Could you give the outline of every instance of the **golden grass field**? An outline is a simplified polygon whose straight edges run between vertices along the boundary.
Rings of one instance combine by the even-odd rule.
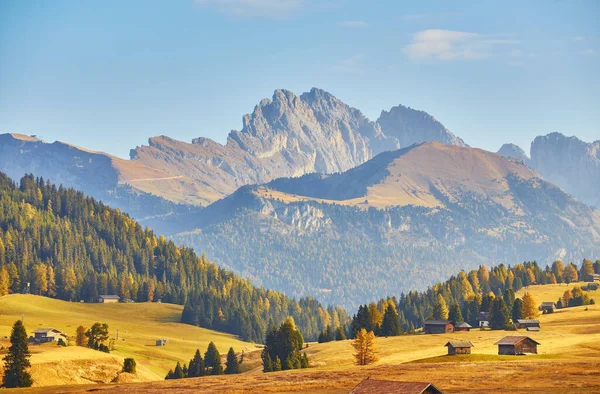
[[[254,366],[247,372],[239,375],[197,378],[172,381],[91,385],[72,385],[59,387],[43,387],[24,390],[24,392],[81,392],[96,390],[108,393],[198,392],[245,393],[279,392],[290,393],[345,393],[365,377],[409,381],[430,381],[446,393],[513,393],[517,388],[532,393],[600,393],[600,305],[563,309],[553,314],[540,316],[542,330],[538,332],[473,331],[436,335],[413,335],[377,339],[381,358],[376,364],[365,367],[354,366],[350,341],[342,341],[323,344],[310,343],[306,350],[311,361],[311,369],[264,374],[258,362],[258,350],[248,358]],[[507,335],[528,335],[541,343],[538,355],[516,356],[498,356],[494,342]],[[471,355],[447,356],[444,344],[450,339],[463,339],[471,341],[475,346]],[[540,302],[548,297],[556,298],[567,289],[567,285],[557,286],[532,286],[527,289]],[[165,306],[156,304],[133,304],[143,308]],[[600,292],[591,292],[592,297],[600,300]],[[180,360],[189,360],[188,350]],[[185,329],[201,330],[185,325]],[[0,325],[6,319],[2,315]]]
[[[109,304],[92,304],[74,303],[31,295],[19,295],[0,296],[0,341],[7,341],[3,338],[10,335],[12,324],[23,315],[25,326],[29,335],[38,327],[52,327],[74,337],[77,326],[82,325],[89,327],[96,322],[107,322],[111,338],[116,337],[116,329],[119,328],[119,340],[115,344],[116,350],[107,355],[101,352],[74,346],[63,348],[50,344],[31,346],[34,380],[41,384],[60,384],[71,379],[73,383],[81,383],[86,380],[80,376],[56,373],[67,368],[60,364],[76,360],[82,375],[87,373],[87,361],[93,360],[92,365],[102,362],[107,369],[121,368],[123,357],[134,357],[142,373],[140,380],[162,380],[169,369],[173,368],[178,361],[188,362],[197,348],[204,352],[210,341],[214,342],[221,353],[225,354],[231,345],[237,352],[256,350],[256,345],[244,342],[231,335],[179,323],[182,307],[178,305],[153,303]],[[160,347],[155,346],[155,339],[168,338],[168,346]],[[99,381],[104,376],[108,379],[109,373],[97,375]],[[40,371],[39,377],[34,373]],[[45,366],[38,369],[37,365]]]

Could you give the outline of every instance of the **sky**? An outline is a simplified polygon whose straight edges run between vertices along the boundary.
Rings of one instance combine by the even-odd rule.
[[[224,143],[230,129],[241,129],[241,118],[278,87],[300,94],[314,87],[323,88],[375,121],[382,110],[401,104],[426,111],[471,145],[496,152],[504,142],[516,143],[527,151],[534,137],[557,131],[589,141],[600,139],[600,0],[458,1],[416,1],[288,0],[114,0],[92,1],[0,0],[0,133],[17,133],[40,136],[47,141],[59,140],[126,158],[133,147],[147,143],[149,136],[164,135],[185,141],[202,136]]]

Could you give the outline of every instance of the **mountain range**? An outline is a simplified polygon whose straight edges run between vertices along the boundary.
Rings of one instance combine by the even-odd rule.
[[[589,143],[556,132],[532,141],[531,158],[518,145],[506,144],[496,153],[472,148],[428,113],[400,105],[383,112],[375,122],[325,91],[315,88],[298,96],[287,90],[275,90],[272,99],[263,99],[251,113],[243,116],[241,131],[230,131],[225,145],[200,137],[187,143],[164,136],[150,138],[148,144],[131,150],[129,161],[60,142],[48,143],[31,136],[10,134],[0,135],[0,170],[17,179],[28,172],[82,191],[126,212],[153,229],[208,255],[214,260],[260,283],[294,296],[319,295],[319,299],[349,307],[365,299],[399,293],[406,288],[423,288],[463,268],[473,268],[480,264],[511,263],[532,259],[547,261],[557,258],[576,260],[598,253],[600,235],[600,141]]]

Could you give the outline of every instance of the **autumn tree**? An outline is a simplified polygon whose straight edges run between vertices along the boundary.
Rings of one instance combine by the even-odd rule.
[[[433,318],[437,320],[447,320],[449,311],[446,302],[444,298],[441,294],[438,294],[436,303],[433,310]]]
[[[579,278],[584,278],[588,275],[590,275],[594,274],[594,266],[592,261],[588,259],[584,259],[581,268],[579,272]]]
[[[76,332],[76,345],[78,346],[85,347],[87,346],[86,341],[86,328],[81,325],[77,327]]]
[[[17,320],[13,326],[10,338],[11,345],[8,350],[7,354],[3,359],[5,363],[4,367],[3,382],[2,387],[10,388],[25,387],[30,387],[33,382],[31,376],[27,370],[31,366],[29,359],[30,355],[27,342],[27,334],[24,326],[21,320]]]
[[[538,306],[536,301],[532,294],[528,292],[524,293],[522,301],[523,301],[522,312],[523,317],[527,319],[532,319],[538,316],[539,314]]]
[[[569,264],[568,264],[564,271],[564,282],[568,284],[578,281],[578,272],[576,267],[571,263]]]
[[[367,365],[376,362],[379,358],[375,335],[372,331],[368,332],[364,329],[361,329],[357,334],[355,339],[353,340],[352,345],[355,351],[354,355],[355,359],[355,363],[358,365]]]
[[[572,298],[572,294],[570,290],[566,290],[563,294],[561,301],[562,301],[561,304],[564,308],[568,307],[570,302]]]
[[[564,264],[561,260],[557,260],[552,263],[552,269],[551,267],[552,272],[559,283],[562,283],[564,279],[564,271],[565,269]]]

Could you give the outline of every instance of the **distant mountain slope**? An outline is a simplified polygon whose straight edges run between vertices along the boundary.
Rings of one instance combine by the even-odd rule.
[[[476,268],[479,264],[512,263],[535,258],[548,263],[558,257],[573,262],[600,252],[600,212],[582,204],[557,187],[541,179],[537,173],[522,163],[483,150],[432,143],[424,143],[409,148],[383,153],[355,169],[336,175],[307,175],[299,178],[279,179],[262,186],[246,187],[184,220],[174,220],[179,227],[175,240],[204,251],[226,266],[251,277],[254,281],[294,295],[319,294],[319,299],[353,308],[364,299],[395,294],[411,289],[421,289],[459,269]]]
[[[600,208],[600,140],[591,143],[587,143],[575,137],[567,137],[559,133],[552,133],[545,136],[536,137],[531,146],[531,159],[532,165],[545,179],[558,185],[582,201]]]
[[[139,191],[127,184],[135,182],[137,178],[146,179],[163,178],[170,175],[158,169],[145,166],[141,164],[125,160],[100,152],[95,152],[60,142],[48,143],[33,137],[16,134],[1,134],[0,139],[0,171],[15,179],[19,179],[26,174],[31,173],[57,184],[78,189],[114,207],[125,210],[139,219],[149,216],[164,214],[185,209],[161,198]]]

